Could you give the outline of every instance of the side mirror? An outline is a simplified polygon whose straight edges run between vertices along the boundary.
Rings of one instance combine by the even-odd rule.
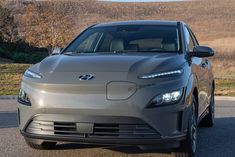
[[[57,47],[53,48],[53,49],[51,53],[51,55],[59,55],[61,51],[61,48]]]
[[[212,48],[205,46],[195,46],[193,50],[194,51],[190,53],[190,56],[195,57],[209,57],[214,56],[214,50]]]

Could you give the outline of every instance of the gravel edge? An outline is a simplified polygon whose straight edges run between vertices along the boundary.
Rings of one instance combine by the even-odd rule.
[[[1,97],[0,95],[0,100],[12,100],[17,99],[17,96],[15,95],[2,95]]]

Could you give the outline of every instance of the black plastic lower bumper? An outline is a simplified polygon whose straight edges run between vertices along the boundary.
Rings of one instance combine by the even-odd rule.
[[[75,136],[66,136],[46,135],[38,135],[27,133],[23,131],[21,131],[21,134],[25,137],[29,139],[39,140],[46,141],[66,142],[72,142],[88,144],[94,144],[121,145],[136,145],[134,146],[141,145],[165,144],[178,143],[183,140],[186,139],[186,134],[183,134],[172,137],[163,137],[155,139],[149,138],[143,138],[139,139],[131,138],[85,138],[87,137],[82,138],[78,138]]]

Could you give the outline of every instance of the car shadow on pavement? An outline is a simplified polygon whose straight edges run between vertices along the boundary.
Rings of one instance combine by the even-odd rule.
[[[16,127],[18,126],[17,117],[17,113],[14,111],[0,111],[0,128],[11,128]]]
[[[159,150],[154,149],[146,150],[141,150],[139,147],[135,146],[122,146],[98,145],[83,144],[69,143],[64,143],[62,144],[57,144],[55,149],[53,150],[65,150],[72,149],[70,150],[77,149],[87,149],[98,148],[105,149],[109,150],[123,153],[128,154],[137,154],[154,153],[171,154],[172,151],[166,150]]]
[[[143,150],[136,146],[137,147],[133,146],[131,146],[127,147],[129,146],[123,147],[125,146],[121,147],[121,146],[119,147],[114,147],[106,148],[114,151],[116,151],[121,152],[127,154],[139,154],[154,153],[169,154],[171,154],[172,150],[170,150],[164,149],[166,150],[157,149],[157,146],[154,150],[154,148],[146,149],[148,150]]]

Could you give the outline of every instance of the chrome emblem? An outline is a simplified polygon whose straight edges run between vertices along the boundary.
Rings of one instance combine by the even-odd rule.
[[[79,78],[79,80],[83,81],[90,80],[94,78],[94,76],[90,74],[83,74],[85,75],[80,75]]]

